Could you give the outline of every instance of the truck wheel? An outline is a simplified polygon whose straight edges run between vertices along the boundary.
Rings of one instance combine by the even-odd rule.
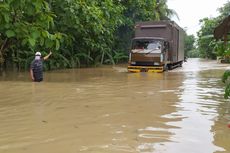
[[[163,68],[164,71],[168,71],[168,67],[166,63]]]
[[[172,70],[172,65],[170,63],[168,66],[168,70]]]

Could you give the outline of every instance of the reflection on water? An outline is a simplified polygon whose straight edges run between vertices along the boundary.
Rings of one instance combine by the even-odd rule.
[[[229,108],[230,106],[228,100],[223,100],[223,85],[220,80],[222,74],[228,65],[218,64],[214,61],[208,61],[196,59],[190,59],[182,67],[165,73],[127,73],[125,66],[94,68],[70,70],[62,70],[45,73],[45,81],[41,83],[31,83],[27,73],[23,73],[14,75],[8,74],[0,79],[0,89],[1,93],[0,106],[0,152],[9,153],[51,153],[49,152],[61,153],[65,152],[72,153],[80,152],[85,153],[174,153],[207,153],[230,152],[230,142],[229,129],[226,124],[230,121]]]

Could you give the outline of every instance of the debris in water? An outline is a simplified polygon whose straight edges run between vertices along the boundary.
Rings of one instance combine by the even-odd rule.
[[[42,121],[43,123],[47,123],[47,121],[43,120]]]

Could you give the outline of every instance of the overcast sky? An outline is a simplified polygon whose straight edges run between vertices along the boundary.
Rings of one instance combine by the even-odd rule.
[[[218,14],[217,8],[219,8],[223,6],[229,0],[168,0],[168,7],[176,11],[178,15],[180,20],[179,21],[175,18],[172,19],[177,23],[183,28],[185,29],[186,26],[187,35],[188,34],[192,34],[196,35],[196,33],[200,28],[199,24],[199,20],[206,17],[216,17]]]

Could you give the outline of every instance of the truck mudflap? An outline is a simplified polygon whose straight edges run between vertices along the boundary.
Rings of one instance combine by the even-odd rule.
[[[128,72],[138,73],[139,72],[153,72],[162,73],[164,71],[164,67],[162,66],[128,66]]]

